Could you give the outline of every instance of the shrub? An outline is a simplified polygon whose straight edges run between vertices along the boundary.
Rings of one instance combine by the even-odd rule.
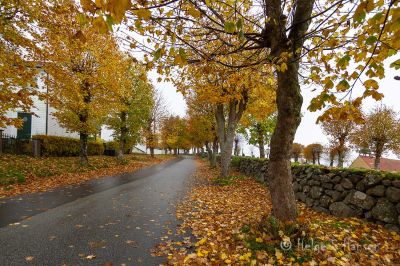
[[[111,141],[109,141],[105,143],[105,146],[106,150],[111,150],[118,151],[119,149],[120,144],[119,141],[115,140]],[[134,142],[132,141],[127,141],[125,145],[125,149],[124,154],[130,154],[131,152],[132,146],[134,146]]]
[[[115,141],[109,141],[105,143],[107,151],[108,150],[117,150],[119,148],[119,144],[118,142],[114,140]]]
[[[36,135],[31,138],[41,140],[42,144],[41,145],[41,149],[42,155],[47,156],[78,156],[80,152],[80,140],[75,138],[52,136],[40,135]],[[104,147],[103,142],[99,141],[88,141],[88,155],[102,155],[104,152]]]
[[[231,164],[232,166],[238,168],[236,167],[240,167],[239,166],[241,159],[240,157],[236,156],[232,156],[231,160]]]

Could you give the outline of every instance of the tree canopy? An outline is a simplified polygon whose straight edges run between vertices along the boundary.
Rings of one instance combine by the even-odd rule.
[[[398,115],[394,110],[386,106],[382,105],[376,107],[370,112],[365,115],[365,123],[361,125],[357,126],[351,137],[351,141],[360,149],[364,149],[366,148],[373,152],[375,159],[374,165],[375,169],[380,169],[380,159],[383,154],[389,151],[394,152],[398,154],[400,149],[400,123]]]

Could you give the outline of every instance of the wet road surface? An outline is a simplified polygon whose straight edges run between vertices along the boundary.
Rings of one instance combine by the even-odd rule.
[[[0,203],[0,220],[1,224],[0,233],[0,265],[103,265],[107,262],[117,265],[157,265],[165,259],[150,256],[150,251],[157,243],[161,242],[160,238],[165,236],[168,228],[172,229],[176,226],[175,213],[175,205],[184,195],[190,185],[190,177],[196,167],[195,161],[189,157],[170,161],[129,174],[91,181],[78,186],[57,189],[47,192],[27,195],[8,199]],[[33,216],[24,220],[20,218],[25,216]],[[3,226],[11,223],[15,224]]]

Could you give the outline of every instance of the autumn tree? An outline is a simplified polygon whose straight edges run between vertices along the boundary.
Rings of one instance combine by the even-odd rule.
[[[319,165],[320,163],[320,159],[323,152],[323,147],[322,145],[317,143],[313,143],[306,146],[303,151],[304,156],[307,161],[312,161],[313,164],[316,164],[317,161]]]
[[[340,147],[340,148],[337,146],[330,146],[328,147],[327,148],[327,154],[329,155],[330,167],[333,167],[335,159],[337,158],[338,166],[339,167],[343,167],[344,158],[345,158],[349,151],[349,148],[347,147]]]
[[[187,129],[190,140],[192,145],[196,148],[201,148],[205,146],[210,164],[211,168],[216,166],[216,156],[218,152],[218,138],[216,130],[216,123],[212,104],[203,101],[199,101],[195,94],[190,95],[186,95],[186,99],[188,108],[187,112],[188,116],[188,125]]]
[[[161,129],[161,146],[165,149],[167,149],[174,152],[175,155],[179,154],[179,149],[190,150],[190,142],[186,130],[186,120],[177,116],[171,115],[162,120]]]
[[[5,0],[0,2],[0,104],[0,128],[8,126],[13,126],[18,127],[22,125],[22,121],[18,118],[12,118],[6,115],[10,111],[20,110],[24,112],[31,112],[31,107],[33,107],[33,97],[41,96],[37,86],[37,79],[40,73],[39,64],[34,60],[39,50],[36,46],[37,36],[38,38],[34,24],[38,19],[37,14],[41,7],[41,1],[30,0],[28,1]]]
[[[297,143],[293,143],[292,148],[292,159],[293,157],[296,163],[297,161],[298,163],[299,157],[300,159],[303,154],[304,149],[304,145]]]
[[[259,149],[260,158],[265,158],[265,145],[269,146],[271,137],[275,129],[276,123],[276,119],[277,117],[275,113],[268,116],[264,116],[264,114],[261,115],[265,118],[259,118],[261,114],[254,115],[250,115],[247,119],[243,119],[243,125],[240,131],[245,137],[249,144],[258,147]]]
[[[323,131],[328,137],[330,142],[330,146],[332,147],[331,151],[336,153],[338,158],[338,167],[343,167],[344,158],[345,154],[348,149],[348,144],[350,135],[354,129],[355,123],[349,115],[348,119],[344,120],[339,117],[334,117],[329,120],[322,121],[322,127]]]
[[[154,0],[148,1],[116,1],[111,4],[98,1],[82,0],[85,11],[91,12],[95,18],[99,11],[114,19],[119,24],[126,15],[129,31],[144,35],[150,32],[154,37],[148,39],[149,46],[135,40],[135,34],[127,34],[126,38],[132,45],[153,55],[153,61],[148,63],[149,67],[159,64],[166,65],[182,65],[203,60],[211,60],[232,68],[272,64],[276,70],[277,84],[277,103],[278,115],[276,129],[271,140],[270,168],[276,170],[269,172],[268,178],[273,206],[273,213],[280,220],[295,220],[297,213],[294,194],[292,188],[290,165],[291,147],[301,116],[302,97],[300,89],[299,73],[304,66],[305,80],[320,86],[319,94],[311,103],[309,109],[313,111],[328,107],[321,119],[328,119],[334,114],[339,113],[344,120],[351,111],[357,112],[362,100],[368,97],[381,98],[376,80],[384,76],[383,64],[386,59],[396,54],[400,47],[398,25],[399,11],[399,1],[359,1],[355,2],[303,0],[291,4],[281,0],[268,0],[260,2],[193,1],[191,0],[162,2]],[[338,106],[342,99],[353,103],[354,110],[343,110]],[[362,83],[365,89],[362,95],[352,95],[355,83]],[[240,60],[226,61],[226,57],[235,54],[240,55]],[[160,71],[168,74],[170,69],[157,66]],[[392,67],[400,65],[399,61],[394,61]],[[367,76],[368,80],[363,80],[363,73]]]
[[[364,124],[357,126],[351,137],[351,142],[360,148],[367,148],[372,151],[375,157],[374,166],[375,169],[380,169],[380,162],[381,156],[386,152],[391,151],[398,153],[400,149],[400,122],[397,113],[392,109],[384,105],[376,107],[370,112],[365,115],[365,120]]]
[[[49,88],[49,98],[51,105],[57,110],[53,113],[62,126],[71,131],[80,133],[80,160],[83,165],[88,164],[87,149],[88,138],[90,134],[97,134],[99,128],[103,124],[112,104],[119,104],[115,100],[120,88],[120,83],[115,80],[116,74],[114,70],[120,65],[121,57],[118,51],[118,47],[113,37],[106,32],[102,34],[95,28],[82,26],[78,20],[79,16],[78,10],[73,2],[64,1],[49,8],[41,20],[44,29],[41,42],[42,46],[42,62],[44,70],[50,75],[46,81]]]
[[[149,148],[151,157],[154,157],[154,151],[160,144],[159,142],[161,123],[168,115],[167,105],[161,93],[157,91],[154,91],[151,109],[150,113],[147,119],[147,125],[145,129],[146,149]]]
[[[243,115],[248,108],[248,104],[258,99],[262,99],[270,109],[264,109],[268,113],[269,110],[273,110],[273,104],[275,97],[272,77],[267,75],[268,68],[261,68],[232,69],[210,62],[203,62],[184,67],[180,72],[181,75],[176,79],[175,83],[180,91],[185,95],[195,94],[199,101],[211,104],[213,106],[219,145],[221,152],[221,177],[226,177],[229,173],[230,163],[233,150],[234,140],[238,125]],[[263,82],[258,82],[263,79]]]
[[[153,89],[147,78],[145,69],[144,69],[127,57],[120,61],[120,66],[114,69],[114,82],[118,83],[120,88],[116,97],[116,103],[110,111],[106,122],[110,128],[114,131],[113,135],[119,142],[119,149],[117,155],[121,160],[128,144],[130,148],[136,143],[142,139],[140,134],[145,131],[143,129],[147,126],[147,122],[150,115],[153,104]]]

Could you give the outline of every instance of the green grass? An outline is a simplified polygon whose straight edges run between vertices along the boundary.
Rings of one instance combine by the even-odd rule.
[[[6,168],[1,168],[0,171],[0,185],[7,187],[10,185],[17,183],[24,183],[26,179],[25,180],[25,175],[18,170],[12,167],[8,167]]]
[[[243,175],[233,175],[223,178],[219,178],[212,180],[213,183],[217,185],[223,186],[230,185],[234,184],[237,180],[241,180],[247,178]]]
[[[105,168],[116,167],[120,165],[126,165],[137,162],[145,162],[150,160],[150,157],[145,155],[125,155],[124,159],[120,160],[116,159],[116,157],[104,156],[89,156],[89,166],[81,166],[79,159],[79,157],[46,157],[34,158],[29,156],[17,155],[3,155],[0,158],[0,185],[7,185],[19,182],[21,183],[25,181],[25,177],[32,176],[40,178],[44,178],[57,175],[61,175],[67,173],[81,173]]]

